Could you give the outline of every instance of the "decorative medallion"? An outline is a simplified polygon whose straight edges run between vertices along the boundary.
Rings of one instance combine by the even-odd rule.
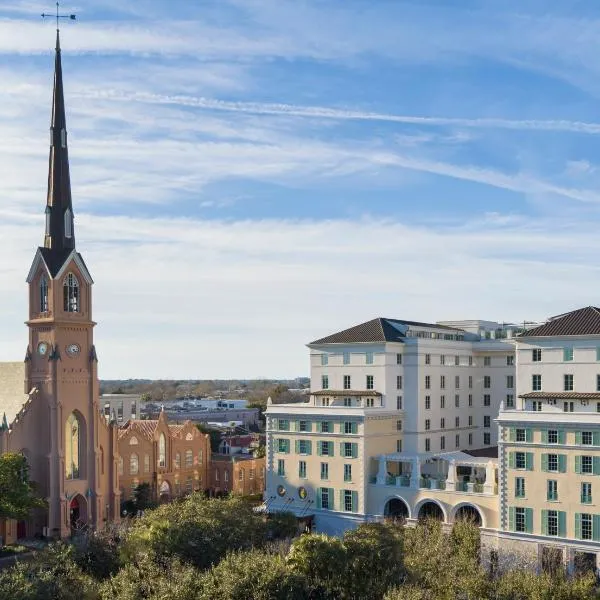
[[[307,491],[305,487],[300,487],[298,490],[298,495],[301,500],[305,500],[307,497]]]
[[[286,488],[282,485],[279,485],[277,488],[277,494],[282,497],[285,496],[286,492]]]

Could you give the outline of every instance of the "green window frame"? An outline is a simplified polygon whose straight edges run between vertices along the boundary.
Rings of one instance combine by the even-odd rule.
[[[334,457],[334,445],[332,441],[318,441],[317,446],[318,455],[323,456]]]
[[[296,440],[295,445],[295,450],[296,454],[307,455],[312,455],[312,444],[310,440],[301,440]]]
[[[566,511],[556,511],[543,509],[541,512],[541,527],[542,535],[557,537],[565,537],[566,533]],[[549,524],[550,513],[556,513],[557,525],[556,533],[551,532]]]
[[[516,498],[524,498],[525,496],[525,489],[526,491],[525,483],[525,479],[522,477],[515,477],[515,483],[514,494]]]
[[[584,513],[575,513],[575,538],[582,540],[600,541],[600,515],[596,514]],[[591,518],[591,537],[584,538],[582,534],[582,523],[583,517],[587,517]]]
[[[513,532],[517,532],[517,528],[516,528],[518,521],[516,510],[518,509],[523,511],[523,524],[524,526],[523,531],[518,531],[525,533],[533,533],[533,509],[526,507],[520,507],[510,506],[508,511],[509,513],[509,531]]]
[[[580,489],[580,500],[582,504],[592,504],[592,486],[591,482],[581,482]]]
[[[339,498],[339,510],[346,512],[358,512],[358,492],[351,490],[345,490],[343,489],[339,491],[340,500]]]
[[[298,465],[299,467],[298,474],[299,478],[303,479],[307,478],[306,461],[299,461]]]
[[[278,438],[277,441],[277,452],[282,453],[288,454],[290,449],[290,440],[288,439],[282,438]]]
[[[563,350],[563,361],[573,361],[574,355],[574,351],[573,347],[564,347]]]
[[[308,432],[308,433],[312,431],[312,422],[307,420],[298,420],[296,423],[296,431],[299,432]]]
[[[288,419],[278,419],[277,425],[278,425],[277,429],[280,431],[289,431],[290,429],[290,423]]]
[[[340,456],[344,458],[358,458],[358,444],[350,442],[340,442]]]
[[[352,465],[350,464],[344,464],[344,481],[347,482],[351,482],[352,480]]]
[[[285,460],[283,459],[278,459],[278,463],[277,474],[282,477],[285,476]]]
[[[333,433],[334,429],[334,425],[333,422],[329,421],[319,421],[317,431],[321,433]]]
[[[344,422],[342,427],[343,429],[343,433],[346,434],[357,434],[358,432],[358,424],[355,422]]]
[[[327,510],[334,510],[334,488],[317,488],[317,508]],[[327,498],[327,506],[323,506],[323,502],[324,498]]]
[[[558,482],[555,480],[547,480],[547,501],[558,501]]]
[[[582,460],[583,456],[590,456],[588,455],[577,455],[575,458],[575,473],[580,474],[587,474],[600,475],[600,456],[592,456],[592,473],[582,471]]]

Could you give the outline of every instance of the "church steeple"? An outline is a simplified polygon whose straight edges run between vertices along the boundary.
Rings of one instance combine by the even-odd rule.
[[[59,33],[57,29],[55,57],[55,67],[53,97],[50,133],[50,147],[46,217],[46,227],[44,243],[44,247],[49,250],[55,260],[59,260],[75,248],[75,236],[73,224],[73,213],[69,169],[66,122]]]

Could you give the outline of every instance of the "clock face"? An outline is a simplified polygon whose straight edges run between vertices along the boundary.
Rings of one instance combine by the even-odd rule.
[[[77,356],[80,352],[80,348],[78,344],[73,343],[73,344],[68,345],[66,350],[68,355],[74,357],[72,356]]]
[[[285,496],[286,492],[286,490],[284,486],[283,485],[279,485],[277,488],[277,491],[278,495],[282,497]]]
[[[37,347],[38,353],[42,356],[46,355],[49,348],[49,345],[45,342],[40,342]]]

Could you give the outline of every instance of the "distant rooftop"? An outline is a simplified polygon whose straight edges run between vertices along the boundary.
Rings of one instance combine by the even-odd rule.
[[[600,335],[600,308],[589,306],[565,313],[549,318],[546,323],[523,332],[520,337],[528,337],[533,336],[537,337],[568,336]]]

